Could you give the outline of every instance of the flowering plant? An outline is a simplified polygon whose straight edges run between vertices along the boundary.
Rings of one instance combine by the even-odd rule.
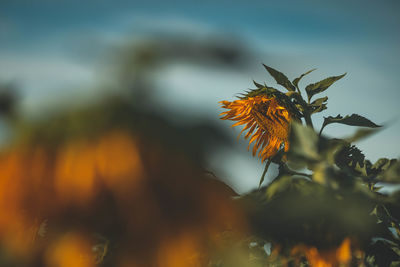
[[[254,260],[263,266],[272,264],[302,266],[391,266],[398,263],[400,255],[399,194],[395,193],[387,195],[379,192],[383,184],[398,184],[400,180],[400,163],[395,159],[382,158],[372,164],[353,143],[376,132],[380,126],[362,116],[355,114],[345,116],[325,117],[320,130],[315,131],[312,116],[326,109],[328,97],[324,96],[311,101],[315,95],[325,92],[332,84],[345,76],[345,74],[331,77],[305,87],[306,98],[305,100],[299,87],[299,81],[314,70],[308,71],[291,82],[283,73],[264,65],[279,85],[285,88],[287,92],[282,92],[272,87],[254,82],[256,89],[247,92],[233,102],[221,101],[222,107],[229,110],[222,113],[222,119],[237,121],[233,126],[245,125],[242,132],[248,130],[244,138],[250,138],[249,146],[254,142],[253,155],[260,149],[259,156],[262,162],[267,161],[260,182],[260,188],[240,198],[246,208],[254,236],[250,248]],[[328,125],[334,123],[362,127],[352,136],[345,138],[334,138],[323,135],[323,129]],[[279,173],[268,186],[261,187],[266,173],[272,161],[279,166]],[[265,246],[272,247],[272,252],[266,251]]]

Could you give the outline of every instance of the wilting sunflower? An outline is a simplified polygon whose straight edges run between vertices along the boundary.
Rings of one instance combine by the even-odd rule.
[[[262,160],[262,162],[276,154],[282,146],[286,152],[289,147],[288,137],[289,133],[289,125],[292,118],[287,108],[280,104],[274,95],[270,97],[264,94],[251,97],[243,98],[232,102],[228,101],[220,101],[222,107],[229,110],[219,114],[222,116],[221,120],[228,120],[237,121],[232,127],[245,124],[245,126],[240,133],[239,137],[244,131],[248,130],[245,136],[245,139],[250,138],[248,149],[249,150],[251,143],[255,142],[252,151],[254,157],[259,149],[258,155]]]

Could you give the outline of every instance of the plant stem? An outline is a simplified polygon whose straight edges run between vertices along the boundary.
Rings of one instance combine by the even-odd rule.
[[[319,132],[319,136],[321,136],[322,132],[326,125],[323,125],[320,130]]]
[[[307,126],[312,127],[310,128],[314,129],[313,123],[311,119],[311,113],[309,111],[309,106],[308,108],[309,102],[307,105],[307,103],[300,94],[298,95],[294,95],[294,96],[298,102],[302,107],[304,111],[303,112],[304,118]]]
[[[279,176],[282,176],[286,174],[292,175],[296,175],[303,176],[307,177],[311,179],[313,175],[300,172],[297,172],[290,169],[287,165],[283,163],[283,164],[280,165],[279,170]]]
[[[265,178],[265,176],[270,165],[272,161],[273,160],[269,159],[268,160],[265,166],[264,170],[260,179],[259,186],[260,189],[261,185],[263,182]]]
[[[307,110],[305,113],[304,111],[304,115],[305,121],[307,126],[312,127],[310,128],[314,129],[313,123],[311,119],[311,116]]]

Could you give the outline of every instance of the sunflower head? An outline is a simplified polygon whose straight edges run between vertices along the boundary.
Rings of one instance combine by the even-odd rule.
[[[288,139],[290,126],[290,122],[293,116],[281,101],[274,95],[262,94],[251,96],[247,96],[235,101],[221,101],[221,107],[228,110],[220,114],[222,120],[227,120],[238,121],[232,127],[241,125],[245,125],[239,135],[240,136],[244,131],[248,130],[245,135],[245,139],[250,138],[248,149],[250,149],[250,145],[254,142],[252,152],[254,157],[257,153],[263,162],[267,159],[273,157],[282,147],[286,152],[289,147],[289,143]]]

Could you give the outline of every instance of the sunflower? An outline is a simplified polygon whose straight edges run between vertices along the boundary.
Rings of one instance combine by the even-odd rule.
[[[289,133],[289,125],[292,118],[287,108],[281,105],[275,97],[270,97],[266,95],[257,95],[257,96],[240,99],[232,102],[228,101],[221,101],[222,108],[228,109],[229,110],[220,114],[222,120],[228,120],[237,121],[232,127],[245,124],[245,126],[240,133],[239,137],[244,131],[248,130],[245,136],[245,139],[250,138],[249,143],[248,150],[250,149],[250,145],[255,142],[252,151],[254,157],[259,149],[258,155],[262,160],[262,162],[276,154],[283,145],[285,151],[287,151],[289,147],[288,137]]]

